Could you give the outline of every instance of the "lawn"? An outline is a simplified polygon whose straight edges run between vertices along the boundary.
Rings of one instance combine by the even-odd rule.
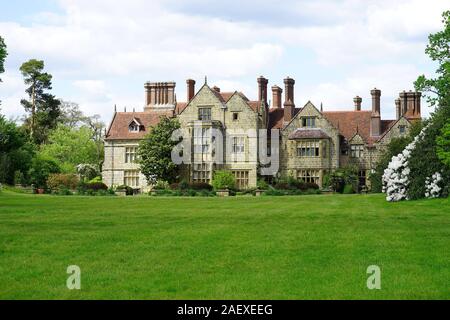
[[[39,196],[2,192],[0,196],[0,299],[305,299],[423,299],[450,298],[450,199],[428,200],[387,204],[382,195],[327,195],[280,197],[187,198]],[[381,290],[369,290],[366,285],[367,277],[366,270],[369,265],[378,265],[381,269]],[[78,265],[81,269],[81,290],[68,290],[66,286],[68,265]]]

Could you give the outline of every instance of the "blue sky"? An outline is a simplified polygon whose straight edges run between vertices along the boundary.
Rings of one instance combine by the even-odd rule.
[[[142,0],[117,1],[95,0],[36,0],[3,1],[0,12],[0,34],[5,38],[9,53],[0,88],[1,111],[11,117],[19,117],[24,113],[19,101],[24,95],[24,83],[18,70],[22,62],[32,58],[45,60],[47,71],[54,75],[53,92],[60,98],[78,103],[87,114],[100,114],[107,123],[111,117],[114,107],[141,110],[144,103],[144,81],[177,81],[177,101],[186,100],[185,79],[195,78],[199,89],[206,74],[209,84],[218,86],[224,91],[242,90],[250,99],[256,98],[256,78],[261,74],[269,78],[269,85],[283,85],[282,79],[289,75],[296,80],[295,92],[296,106],[303,106],[309,99],[318,106],[323,103],[325,110],[348,110],[353,108],[353,97],[359,94],[363,99],[363,109],[370,109],[370,90],[374,87],[382,89],[382,118],[394,118],[394,100],[400,91],[413,89],[412,83],[419,74],[432,75],[436,67],[424,53],[428,34],[442,28],[440,14],[450,6],[444,0],[401,0],[397,1],[377,0],[348,0],[336,1],[326,0],[282,1],[254,0],[241,2],[194,0],[189,1],[161,0],[146,1]]]

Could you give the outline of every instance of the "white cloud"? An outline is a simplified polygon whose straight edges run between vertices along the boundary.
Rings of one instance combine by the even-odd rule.
[[[440,14],[448,4],[443,0],[360,1],[356,0],[287,1],[282,5],[268,1],[243,3],[236,8],[225,2],[206,8],[204,0],[186,1],[155,1],[131,0],[121,5],[113,5],[107,0],[59,0],[62,12],[36,12],[31,25],[24,25],[14,20],[0,22],[1,33],[5,36],[10,54],[9,70],[18,69],[20,63],[30,58],[45,59],[48,70],[54,75],[55,93],[63,99],[79,102],[85,111],[99,113],[108,120],[113,104],[142,107],[144,95],[142,85],[130,87],[138,80],[178,80],[178,97],[184,97],[184,78],[193,77],[199,80],[206,74],[226,91],[243,90],[250,97],[256,96],[256,89],[255,78],[265,70],[278,78],[284,76],[278,67],[283,64],[293,65],[306,57],[292,55],[292,50],[299,47],[314,53],[310,70],[314,70],[314,65],[330,68],[331,72],[338,72],[341,79],[337,80],[326,74],[315,75],[309,84],[301,89],[301,98],[306,97],[338,107],[351,104],[353,95],[367,93],[375,84],[387,92],[386,99],[394,97],[397,91],[410,87],[416,76],[429,70],[420,70],[415,64],[425,65],[429,59],[423,53],[426,43],[426,34],[440,29]],[[7,89],[7,77],[0,86],[3,108],[8,114],[19,114],[16,102],[24,88],[12,82]],[[293,76],[310,77],[301,70],[292,69],[289,74]],[[62,79],[68,85],[56,86]]]

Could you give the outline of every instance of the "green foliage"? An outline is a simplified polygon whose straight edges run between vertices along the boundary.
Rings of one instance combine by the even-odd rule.
[[[31,160],[35,153],[35,148],[33,144],[29,142],[26,133],[13,122],[5,119],[1,114],[0,117],[0,183],[5,183],[14,184],[15,172],[20,171],[25,176],[22,184],[26,184],[27,176],[26,174],[31,166]]]
[[[351,166],[346,167],[342,168],[336,170],[330,174],[329,183],[331,188],[336,192],[343,193],[347,185],[352,187],[354,192],[358,192],[358,186],[359,182],[358,175],[358,171],[357,167]]]
[[[44,62],[41,60],[32,59],[22,64],[20,70],[24,78],[24,83],[28,86],[25,92],[29,95],[29,100],[22,99],[21,103],[25,110],[31,114],[25,122],[28,128],[30,135],[34,142],[40,144],[47,140],[47,136],[50,130],[56,127],[59,118],[61,114],[60,105],[60,101],[46,91],[52,89],[52,77],[49,73],[43,72],[44,68]]]
[[[76,165],[89,163],[92,164],[97,164],[97,151],[95,143],[92,139],[92,133],[91,129],[85,126],[78,128],[71,128],[60,124],[56,129],[51,132],[48,138],[48,143],[42,145],[40,153],[42,156],[54,159],[65,173],[76,173]]]
[[[29,173],[31,183],[35,185],[35,187],[40,188],[46,188],[47,186],[46,182],[50,174],[59,173],[60,169],[56,162],[52,159],[50,159],[40,156],[36,156],[32,161],[31,167]]]
[[[432,79],[428,79],[423,75],[419,76],[415,83],[416,90],[426,92],[427,101],[433,106],[439,105],[442,106],[450,106],[450,11],[445,11],[442,15],[443,19],[442,20],[444,27],[442,31],[429,35],[429,43],[427,46],[425,51],[433,61],[437,62],[439,66],[436,72],[436,78]]]
[[[52,190],[57,190],[64,189],[75,190],[77,187],[79,183],[79,179],[77,175],[73,174],[51,174],[48,176],[47,183],[47,187]]]
[[[267,190],[269,188],[269,184],[263,179],[258,179],[257,184],[257,188],[261,190]]]
[[[24,175],[21,171],[17,170],[14,174],[14,185],[22,185],[26,184],[25,176]]]
[[[138,151],[138,163],[139,161],[141,171],[150,184],[158,180],[164,179],[170,183],[176,181],[178,173],[178,167],[171,159],[171,153],[173,148],[178,142],[171,139],[172,134],[175,130],[180,128],[180,124],[177,119],[170,119],[166,117],[162,117],[161,120],[140,143]]]
[[[236,188],[235,187],[235,178],[231,171],[225,170],[219,170],[214,173],[213,181],[212,179],[212,184],[215,190],[232,189]]]
[[[87,164],[83,163],[76,166],[76,170],[77,172],[80,176],[83,181],[89,181],[94,178],[101,174],[97,168],[97,166],[93,164]]]
[[[134,192],[133,188],[130,187],[125,185],[121,185],[116,188],[116,191],[125,191],[127,196],[130,196],[134,194]]]
[[[3,38],[0,35],[0,74],[4,72],[5,71],[4,67],[4,63],[7,55],[7,47]],[[0,82],[2,82],[1,78],[0,77]]]
[[[354,194],[355,192],[353,185],[349,184],[346,184],[343,189],[343,194]]]
[[[442,129],[440,135],[436,138],[437,152],[438,158],[448,167],[450,167],[450,118],[449,120],[448,118],[446,123]]]
[[[154,186],[154,189],[159,190],[169,190],[170,188],[169,183],[166,181],[162,180],[158,180]]]
[[[435,79],[428,79],[424,76],[420,76],[415,83],[416,89],[427,92],[427,97],[429,104],[437,107],[428,122],[428,126],[423,139],[417,143],[408,162],[410,170],[408,192],[409,199],[416,199],[424,197],[425,191],[425,182],[427,178],[438,172],[442,174],[444,189],[443,194],[448,196],[448,187],[450,183],[450,168],[445,164],[446,154],[447,137],[445,128],[450,118],[450,11],[446,11],[442,14],[444,29],[429,36],[429,43],[425,51],[433,61],[438,64]]]
[[[450,183],[450,168],[441,161],[438,156],[436,142],[438,137],[442,134],[442,130],[450,117],[450,106],[441,106],[432,114],[430,119],[427,123],[427,127],[423,139],[417,142],[408,162],[410,170],[409,179],[408,196],[411,200],[425,197],[425,182],[427,177],[431,177],[434,173],[438,172],[442,173],[443,185],[447,187],[444,191],[444,195],[448,194],[448,186]]]

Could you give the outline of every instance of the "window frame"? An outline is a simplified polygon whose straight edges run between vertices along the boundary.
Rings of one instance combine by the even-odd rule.
[[[210,107],[199,107],[198,110],[198,120],[201,121],[211,121],[212,115],[212,108]],[[206,114],[205,112],[206,110]]]

